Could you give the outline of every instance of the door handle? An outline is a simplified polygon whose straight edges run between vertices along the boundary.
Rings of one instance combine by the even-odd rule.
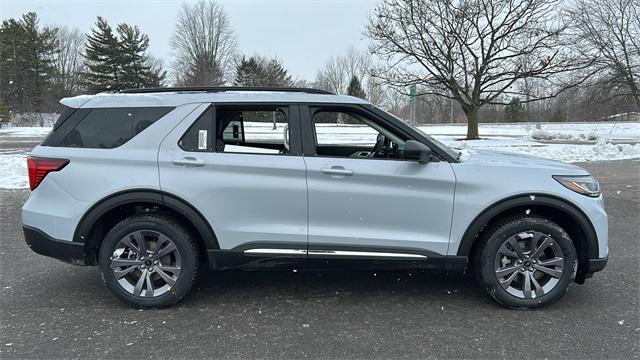
[[[184,158],[172,160],[173,165],[185,166],[198,167],[202,167],[205,165],[203,161],[194,157],[182,157]]]
[[[334,166],[330,168],[322,168],[320,169],[321,173],[332,176],[337,177],[351,176],[355,173],[351,170],[343,168],[345,167],[339,166]]]

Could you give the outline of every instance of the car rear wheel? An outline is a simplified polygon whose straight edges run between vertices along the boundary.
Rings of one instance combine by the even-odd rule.
[[[577,268],[577,256],[574,244],[568,234],[557,224],[546,218],[534,216],[509,219],[487,230],[483,237],[481,246],[476,253],[475,264],[475,272],[486,291],[499,303],[509,308],[518,309],[533,309],[545,307],[559,300],[568,290],[574,279]]]
[[[199,267],[198,249],[193,238],[183,226],[168,216],[153,214],[131,216],[115,225],[107,234],[100,249],[99,261],[106,286],[118,299],[128,304],[139,307],[165,307],[175,304],[189,292],[195,280]]]

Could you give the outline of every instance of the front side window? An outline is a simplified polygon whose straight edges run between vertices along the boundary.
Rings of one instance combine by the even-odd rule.
[[[405,139],[395,134],[369,117],[356,112],[317,109],[313,114],[316,145],[316,152],[318,156],[390,159],[400,159],[404,148]]]

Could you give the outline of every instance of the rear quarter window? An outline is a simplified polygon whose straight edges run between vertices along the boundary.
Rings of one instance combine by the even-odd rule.
[[[139,108],[108,108],[78,109],[61,124],[56,124],[52,133],[43,145],[47,146],[112,149],[122,145],[175,108],[169,107],[141,107]]]

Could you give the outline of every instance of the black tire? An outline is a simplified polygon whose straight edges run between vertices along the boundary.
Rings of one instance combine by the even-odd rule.
[[[181,224],[168,216],[159,214],[143,214],[132,216],[116,224],[107,234],[101,245],[99,256],[99,264],[104,282],[106,286],[116,298],[129,305],[144,308],[159,308],[171,306],[179,301],[191,290],[199,271],[200,258],[198,247],[194,238]],[[144,280],[140,280],[146,288],[145,292],[134,296],[135,289],[131,292],[124,289],[128,283],[121,283],[116,277],[112,263],[116,255],[115,251],[121,251],[124,239],[135,239],[134,234],[142,234],[148,251],[139,251],[147,254],[147,261],[153,261],[152,246],[154,236],[164,235],[170,242],[164,240],[163,244],[176,245],[171,248],[171,253],[158,258],[160,263],[156,265],[149,264],[145,267],[144,263],[131,271],[122,271],[122,269],[128,270],[131,266],[114,269],[129,273],[128,277],[135,279],[137,273],[139,279],[148,272],[149,279],[153,279],[151,286]],[[162,274],[172,276],[171,283],[161,277],[158,269],[163,267],[163,259],[174,260],[173,268],[179,270],[178,274],[167,271]],[[126,261],[133,258],[136,263],[144,259],[144,255],[131,255],[137,253],[127,248],[128,258],[119,257],[116,259]],[[154,283],[166,284],[158,289],[159,295],[154,294]],[[139,247],[134,240],[132,249]],[[142,268],[148,269],[143,274]],[[161,243],[158,239],[155,244]],[[151,274],[155,269],[155,275]],[[172,263],[166,266],[171,267]]]
[[[538,216],[523,216],[507,219],[489,228],[483,234],[480,245],[475,252],[473,261],[475,274],[481,285],[493,299],[507,308],[524,310],[543,308],[556,302],[567,292],[575,277],[578,262],[576,250],[572,240],[564,229],[549,219]],[[498,274],[510,274],[501,278],[505,285],[501,285]],[[514,242],[520,247],[519,252],[513,247]],[[519,270],[510,273],[515,267]],[[530,255],[536,256],[535,262]],[[512,250],[512,254],[504,255]],[[531,280],[535,276],[540,278]],[[546,265],[552,263],[558,265]],[[539,247],[539,251],[534,250]]]

